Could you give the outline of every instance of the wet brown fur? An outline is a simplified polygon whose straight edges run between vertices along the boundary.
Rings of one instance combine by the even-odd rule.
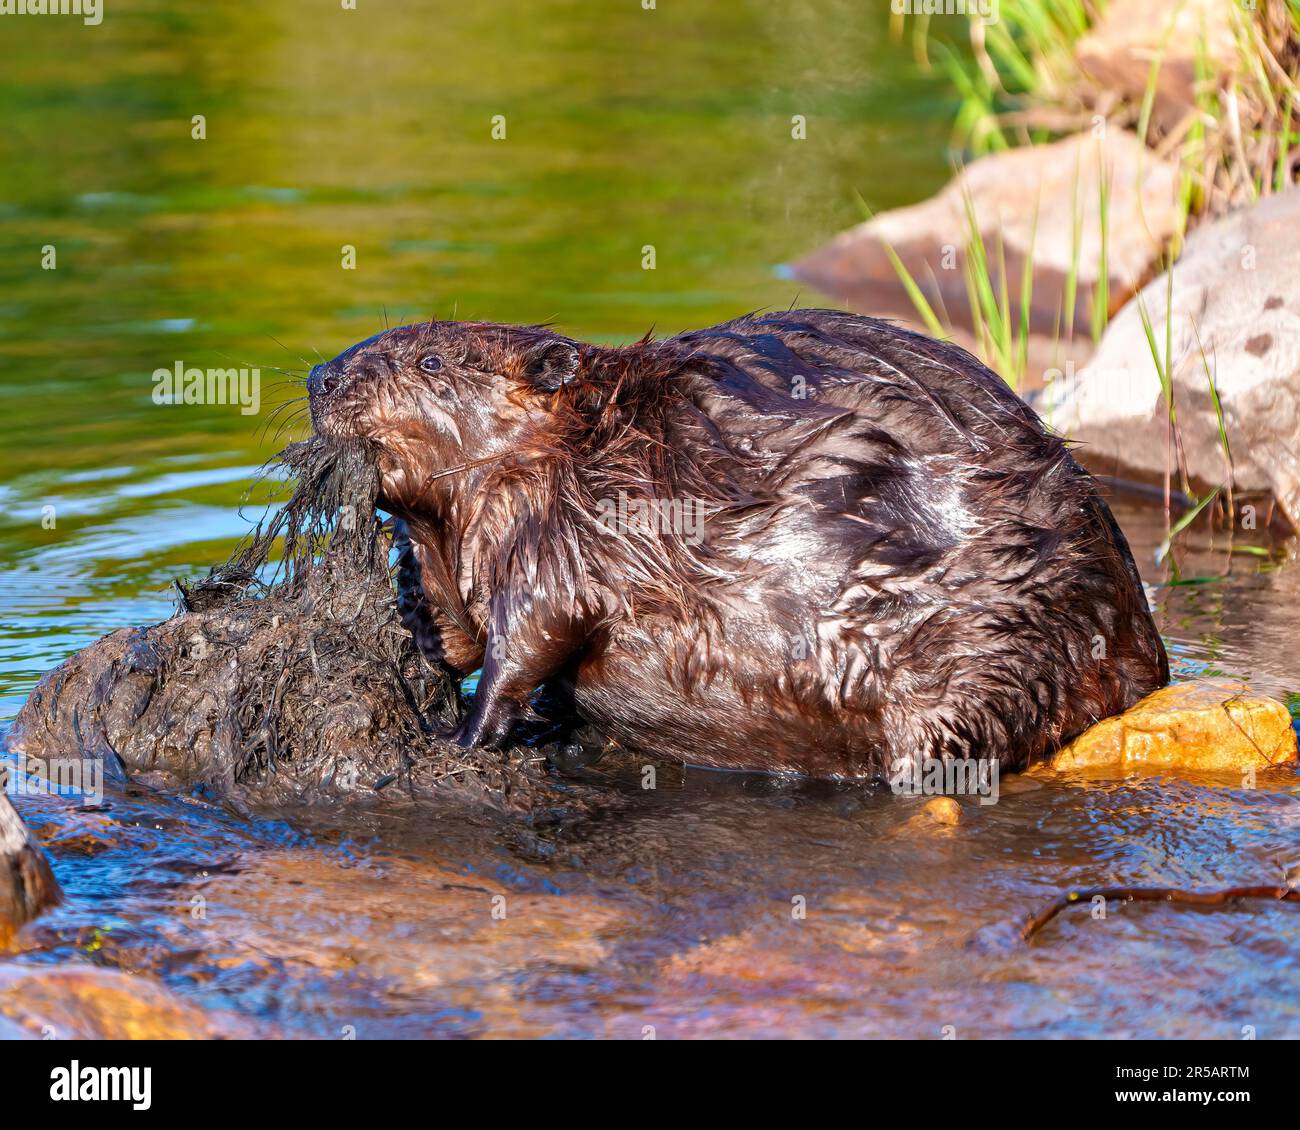
[[[749,316],[670,339],[602,349],[538,328],[438,321],[382,333],[312,372],[312,420],[323,434],[367,439],[379,445],[383,502],[406,527],[404,618],[425,650],[462,673],[483,666],[475,704],[457,736],[465,745],[503,743],[543,682],[567,688],[579,713],[632,751],[667,754],[695,764],[849,777],[883,776],[923,757],[992,757],[1018,768],[1167,682],[1168,665],[1126,543],[1092,480],[1004,383],[965,352],[877,320],[821,309]],[[704,520],[698,545],[682,528],[609,527],[610,505],[621,497],[699,503]],[[430,356],[442,363],[432,374],[418,368]]]

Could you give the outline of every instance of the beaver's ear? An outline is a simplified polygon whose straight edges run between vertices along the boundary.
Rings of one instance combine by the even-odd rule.
[[[544,391],[554,391],[575,378],[581,363],[576,345],[564,340],[552,340],[541,343],[533,348],[525,358],[524,370],[525,378],[532,387]]]

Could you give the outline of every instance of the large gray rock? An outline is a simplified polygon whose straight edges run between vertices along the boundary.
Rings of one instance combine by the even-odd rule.
[[[1099,219],[1101,178],[1109,182],[1109,308],[1116,309],[1150,274],[1178,222],[1178,169],[1142,147],[1133,133],[1110,127],[1100,137],[1088,132],[1051,144],[1007,151],[976,160],[936,196],[916,205],[885,212],[847,231],[790,266],[790,274],[859,311],[915,319],[915,312],[886,249],[892,247],[936,310],[946,309],[954,328],[973,329],[963,268],[970,227],[962,187],[969,192],[991,266],[996,267],[999,237],[1004,248],[1008,290],[1017,309],[1026,258],[1034,265],[1030,331],[1048,336],[1056,334],[1072,262],[1076,211],[1081,224],[1075,318],[1076,336],[1086,337],[1091,296],[1100,276],[1102,229]]]
[[[5,944],[13,931],[59,901],[62,894],[39,845],[23,823],[7,796],[0,792],[0,944]]]
[[[1182,257],[1175,264],[1172,297],[1172,365],[1175,408],[1190,478],[1201,490],[1227,483],[1229,478],[1201,347],[1202,343],[1223,409],[1238,492],[1272,492],[1293,525],[1300,529],[1300,190],[1291,190],[1199,228],[1188,238]],[[1093,360],[1076,375],[1049,386],[1039,409],[1055,430],[1081,444],[1078,454],[1094,470],[1154,482],[1161,481],[1171,461],[1167,452],[1168,410],[1135,300],[1112,321]],[[1151,282],[1141,293],[1162,355],[1167,327],[1165,276]]]

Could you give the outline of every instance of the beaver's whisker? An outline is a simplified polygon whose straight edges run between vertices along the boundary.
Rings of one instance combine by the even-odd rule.
[[[265,335],[282,348],[292,357],[296,355],[289,348],[277,339],[274,335],[268,333]],[[312,367],[310,362],[305,358],[297,354],[298,359],[309,369]]]
[[[293,384],[300,385],[305,384],[306,374],[296,370],[288,369],[272,366],[262,366],[272,371],[290,379],[283,384]]]
[[[306,405],[308,399],[305,395],[284,400],[273,406],[268,414],[268,418],[273,418],[275,415],[288,408],[297,405]]]
[[[287,379],[273,382],[268,386],[268,391],[274,391],[287,388],[300,389],[304,387],[304,382],[300,379]],[[302,396],[292,398],[295,400],[304,399],[306,394]]]
[[[225,353],[217,351],[217,356],[242,368],[256,370],[266,369],[292,378],[291,384],[305,384],[305,374],[295,370],[282,368],[262,363],[255,363],[251,361],[239,359]]]
[[[289,429],[303,422],[300,416],[296,415],[289,417],[282,421],[276,429],[274,435],[273,442],[278,443]]]
[[[434,481],[472,468],[497,462],[514,453],[506,452],[497,455],[467,462],[441,471],[432,473],[426,477],[422,484],[422,489]]]
[[[268,412],[258,433],[259,442],[264,439],[268,430],[274,422],[278,424],[273,437],[278,440],[286,429],[301,421],[303,414],[309,410],[309,405],[303,403],[308,399],[304,396],[284,401],[276,405]],[[294,409],[285,416],[277,422],[277,417],[288,409]]]

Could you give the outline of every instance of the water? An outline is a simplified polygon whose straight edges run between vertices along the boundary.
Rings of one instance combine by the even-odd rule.
[[[554,319],[568,332],[610,342],[697,326],[800,297],[771,270],[860,217],[855,191],[878,209],[922,198],[945,181],[948,101],[851,2],[602,6],[524,2],[333,12],[314,4],[176,6],[122,1],[93,29],[57,20],[0,22],[0,718],[10,718],[42,672],[107,631],[170,614],[169,582],[221,560],[248,524],[237,508],[254,468],[278,446],[266,410],[294,390],[271,387],[273,366],[299,370],[384,326],[435,312],[510,321]],[[1258,903],[1210,911],[1132,904],[1099,923],[1070,910],[1027,949],[1010,939],[1021,920],[1066,886],[1126,882],[1205,886],[1274,881],[1300,860],[1300,803],[1293,771],[1264,774],[1253,791],[1234,778],[1005,779],[997,806],[967,805],[957,828],[913,824],[920,802],[867,791],[669,770],[651,794],[632,776],[599,768],[614,805],[582,829],[539,833],[448,810],[262,814],[252,819],[141,785],[88,812],[58,798],[15,798],[48,850],[69,899],[0,960],[0,1035],[227,1034],[313,1035],[690,1035],[1057,1036],[1300,1034],[1300,910]],[[1228,671],[1275,695],[1300,691],[1290,646],[1300,622],[1300,577],[1285,541],[1271,559],[1235,552],[1200,526],[1180,539],[1172,562],[1155,567],[1163,515],[1128,503],[1117,509],[1151,585],[1177,673]],[[151,373],[180,361],[195,366],[260,365],[266,380],[263,412],[153,404]],[[808,117],[808,140],[790,139],[792,114]],[[191,115],[206,115],[208,140],[191,140]],[[507,140],[489,138],[494,114],[506,115]],[[43,245],[56,246],[57,270],[40,270]],[[342,246],[357,248],[357,270],[341,270]],[[640,269],[646,244],[656,247],[656,270]]]

